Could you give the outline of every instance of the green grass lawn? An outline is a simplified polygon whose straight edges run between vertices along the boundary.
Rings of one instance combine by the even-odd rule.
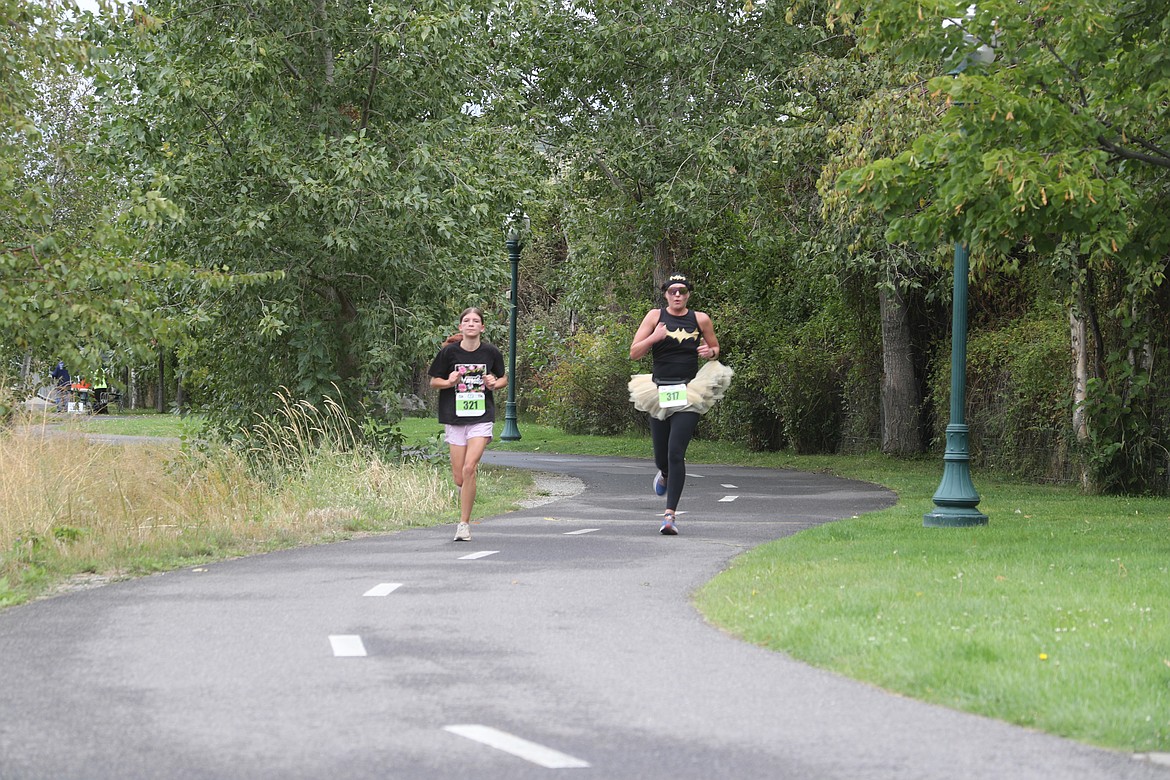
[[[139,436],[168,437],[197,436],[205,419],[200,415],[178,415],[141,412],[87,416],[64,419],[60,424],[68,426],[81,432]]]
[[[991,474],[973,474],[990,524],[973,528],[924,528],[922,521],[942,473],[942,457],[907,461],[880,456],[797,456],[785,453],[749,453],[729,443],[696,440],[687,454],[690,461],[821,471],[882,484],[899,494],[897,506],[857,518],[843,519],[762,546],[735,559],[729,569],[694,593],[696,605],[710,621],[745,639],[805,661],[913,697],[1091,743],[1136,752],[1170,752],[1170,499],[1083,496],[1077,487],[1026,484]],[[581,437],[522,422],[520,442],[493,442],[492,449],[649,458],[650,446],[646,437]],[[98,422],[101,431],[160,435],[181,429],[178,419],[160,415],[155,429],[128,417]],[[441,427],[433,418],[407,418],[400,427],[410,442],[434,446]]]

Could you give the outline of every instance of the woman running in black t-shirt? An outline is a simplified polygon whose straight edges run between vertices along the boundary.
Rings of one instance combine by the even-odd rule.
[[[445,439],[449,446],[451,466],[454,480],[460,492],[460,517],[454,541],[469,541],[471,514],[476,494],[478,465],[487,445],[493,437],[495,409],[493,391],[505,389],[507,385],[503,358],[498,348],[482,340],[484,325],[483,311],[475,307],[464,310],[460,317],[458,333],[450,336],[429,367],[430,386],[439,390],[438,418],[445,426]]]

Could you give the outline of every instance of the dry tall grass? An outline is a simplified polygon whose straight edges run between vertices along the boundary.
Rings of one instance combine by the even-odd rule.
[[[338,410],[327,407],[323,413],[303,404],[289,404],[284,424],[263,428],[246,457],[224,449],[186,450],[175,444],[107,444],[60,433],[53,426],[19,426],[0,435],[0,605],[24,601],[82,572],[120,576],[176,567],[185,563],[350,536],[357,531],[384,531],[431,522],[454,511],[453,491],[443,472],[432,466],[391,464],[359,448],[337,428]],[[264,448],[267,467],[261,471],[249,466]]]
[[[359,445],[350,420],[343,407],[331,398],[325,397],[320,408],[306,399],[294,400],[287,388],[282,387],[274,394],[280,404],[275,420],[260,418],[254,426],[242,432],[242,437],[247,444],[246,450],[253,461],[272,467],[282,474],[306,469],[316,461],[323,449],[335,452],[354,452]]]

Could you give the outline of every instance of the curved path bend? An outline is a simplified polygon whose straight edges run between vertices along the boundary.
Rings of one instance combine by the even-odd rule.
[[[647,461],[490,452],[488,461],[571,475],[586,485],[578,496],[476,523],[470,544],[451,542],[453,526],[415,530],[195,567],[38,602],[0,612],[0,777],[6,780],[293,779],[357,780],[367,778],[512,780],[548,777],[843,780],[1168,779],[1170,772],[1148,762],[892,695],[733,639],[703,621],[687,597],[743,550],[808,527],[891,504],[894,496],[871,485],[798,472],[695,465],[685,493],[678,537],[659,536]]]

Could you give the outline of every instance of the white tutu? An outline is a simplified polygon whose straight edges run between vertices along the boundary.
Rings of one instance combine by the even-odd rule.
[[[687,405],[673,408],[662,408],[659,404],[659,390],[653,379],[651,374],[634,374],[628,384],[630,398],[636,409],[646,412],[654,418],[662,420],[674,413],[679,411],[706,413],[716,401],[722,398],[729,385],[734,372],[728,367],[717,361],[707,361],[699,370],[696,376],[687,385]]]

